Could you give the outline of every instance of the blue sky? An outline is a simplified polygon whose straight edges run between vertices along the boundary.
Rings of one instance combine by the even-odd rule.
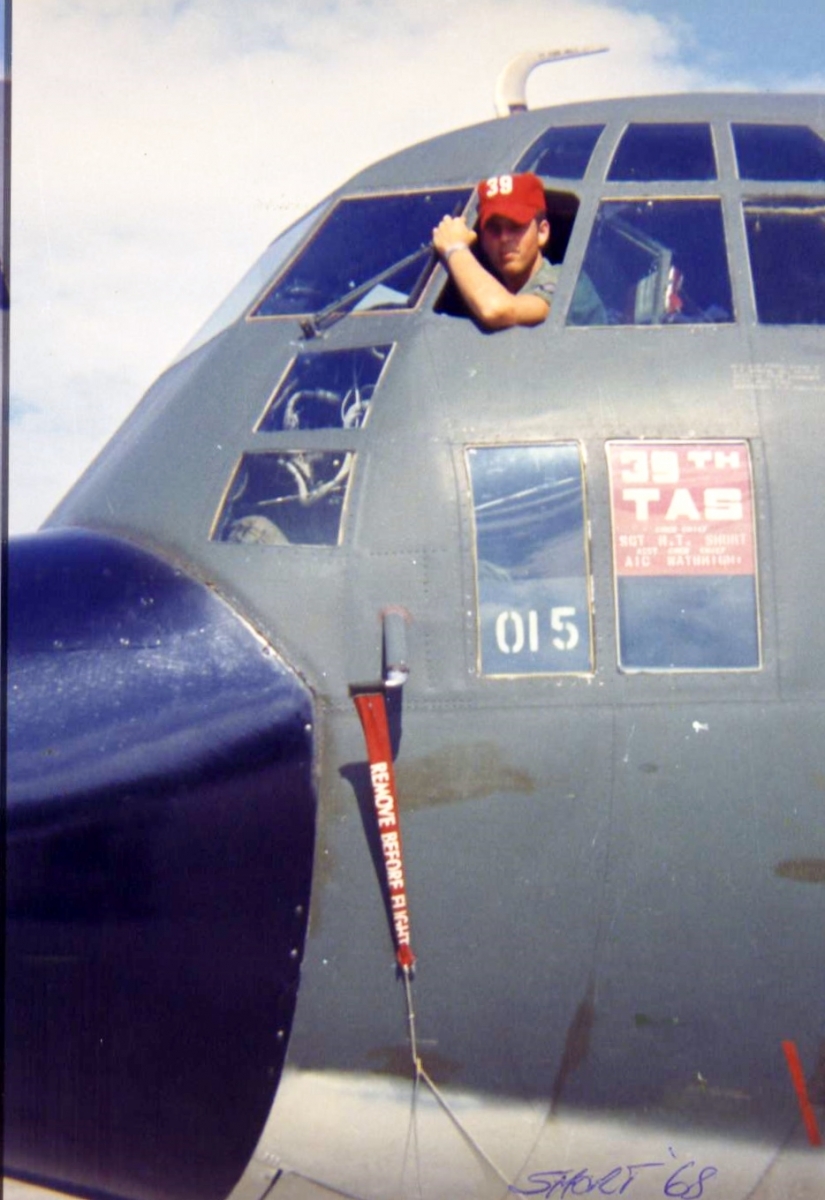
[[[494,80],[509,58],[526,50],[609,43],[610,54],[535,71],[527,88],[530,106],[613,95],[734,88],[825,91],[825,7],[820,0],[714,0],[308,0],[73,0],[16,0],[13,13],[12,284],[10,531],[36,528],[161,372],[276,234],[361,167],[410,143],[492,117]]]
[[[820,0],[688,0],[677,4],[671,0],[616,0],[615,6],[632,13],[644,13],[662,19],[679,19],[692,35],[683,41],[681,58],[686,64],[704,66],[729,77],[747,79],[753,88],[775,89],[778,81],[790,83],[812,76],[821,71],[822,54],[825,49],[825,10]]]

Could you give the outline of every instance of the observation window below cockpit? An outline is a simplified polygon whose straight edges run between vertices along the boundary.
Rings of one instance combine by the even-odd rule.
[[[588,126],[551,127],[528,149],[515,166],[515,172],[531,172],[539,176],[563,179],[578,180],[584,177],[595,146],[603,130],[604,125],[586,125]]]
[[[732,124],[732,131],[740,179],[746,180],[788,182],[825,182],[825,141],[809,127],[800,125],[780,125]]]
[[[627,126],[612,160],[607,179],[614,182],[687,181],[702,181],[715,180],[717,176],[715,159],[710,128],[707,124],[652,124],[637,123]]]
[[[760,647],[752,475],[747,441],[666,442],[616,441],[607,443],[613,534],[613,548],[620,668],[628,671],[717,670],[754,669],[760,666]]]
[[[577,442],[554,444],[474,447],[467,450],[467,465],[472,488],[477,580],[480,673],[490,676],[513,676],[558,673],[586,673],[592,671],[592,644],[589,574],[582,461]]]
[[[258,432],[274,432],[338,428],[348,430],[359,429],[365,424],[375,390],[382,375],[392,348],[391,344],[302,354],[293,359],[270,401],[257,427]]]
[[[444,214],[460,214],[472,195],[469,188],[351,198],[341,200],[251,315],[256,318],[303,314],[312,315],[318,323],[345,312],[412,307],[436,260],[431,248],[432,230]]]
[[[245,454],[236,469],[214,526],[212,539],[224,542],[273,545],[335,545],[339,542],[345,501],[355,455],[350,452],[315,451],[285,451],[280,452]]]
[[[594,289],[601,302],[601,309],[592,306],[589,312],[573,303],[567,318],[568,325],[643,325],[720,323],[732,321],[732,301],[720,203],[716,199],[673,200],[603,201],[599,207],[583,263],[582,278]]]
[[[766,325],[825,324],[825,200],[771,199],[746,201],[744,211],[755,300],[759,321]]]

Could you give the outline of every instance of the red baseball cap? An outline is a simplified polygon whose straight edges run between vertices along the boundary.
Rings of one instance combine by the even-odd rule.
[[[494,175],[478,184],[479,202],[479,227],[483,230],[490,219],[495,216],[504,217],[520,225],[526,224],[533,218],[546,212],[546,201],[542,185],[537,176],[531,173]]]

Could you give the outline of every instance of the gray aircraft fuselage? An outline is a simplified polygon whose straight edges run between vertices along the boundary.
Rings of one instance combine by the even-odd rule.
[[[437,138],[362,171],[274,246],[222,317],[160,379],[32,541],[73,539],[152,556],[175,578],[206,592],[250,658],[276,662],[285,682],[245,685],[245,714],[258,690],[292,689],[290,738],[305,738],[298,783],[265,781],[275,759],[263,724],[226,735],[234,700],[222,707],[220,772],[248,776],[260,759],[250,843],[304,814],[297,842],[307,870],[293,881],[267,883],[264,856],[251,874],[256,934],[215,993],[205,965],[175,983],[175,949],[206,936],[174,877],[176,846],[187,862],[200,787],[212,843],[198,862],[223,880],[218,923],[244,904],[244,839],[232,840],[241,787],[215,824],[207,729],[197,705],[175,734],[205,765],[198,784],[170,782],[147,759],[157,747],[178,753],[156,728],[132,752],[114,785],[86,728],[65,744],[66,773],[31,767],[59,742],[59,717],[40,732],[33,714],[15,726],[10,690],[10,854],[20,842],[48,882],[85,874],[89,850],[76,829],[96,827],[91,797],[110,814],[92,847],[106,844],[69,915],[39,911],[35,899],[12,906],[9,972],[31,970],[9,1021],[27,1025],[23,1053],[10,1064],[8,1170],[138,1198],[225,1194],[239,1178],[234,1197],[505,1197],[509,1185],[527,1195],[681,1195],[693,1200],[819,1195],[825,1185],[825,1150],[813,1145],[782,1043],[794,1042],[813,1109],[825,1103],[825,538],[817,495],[825,403],[825,97],[674,95],[535,110]],[[260,1004],[270,962],[267,905],[289,905],[297,922],[278,947],[277,1047],[267,1045],[247,1126],[238,1118],[233,1152],[193,1182],[183,1167],[168,1191],[145,1163],[170,1111],[189,1113],[175,1137],[183,1159],[221,1136],[219,1086],[163,1062],[149,1021],[129,1052],[159,1065],[126,1113],[117,1111],[130,1060],[114,1051],[97,1073],[77,1048],[96,1022],[116,1044],[129,1015],[111,1016],[100,992],[119,985],[96,925],[159,972],[198,1057],[225,1036],[202,1012],[228,1008],[227,1028],[243,1028],[247,992]],[[479,178],[535,169],[545,184],[559,286],[547,323],[489,335],[467,318],[421,236],[446,210],[473,213]],[[409,1051],[407,999],[396,965],[364,743],[351,692],[364,686],[386,693],[394,752],[412,942],[418,961],[412,988],[420,1072]],[[123,766],[129,735],[115,717],[119,665],[131,681],[142,634],[111,645],[105,681],[113,758]],[[59,689],[60,646],[44,681],[32,673],[50,647],[42,640],[9,681],[34,695]],[[74,1014],[58,1048],[26,1024],[58,994]],[[61,1080],[63,1105],[31,1115],[26,1062]],[[203,686],[240,653],[228,633],[215,632]],[[123,1151],[70,1129],[72,1097]],[[153,930],[181,922],[159,969],[152,965]],[[131,908],[106,873],[122,871],[149,900]],[[387,638],[399,637],[404,670],[389,686]],[[164,636],[141,668],[162,678]],[[289,836],[265,853],[299,861]],[[188,804],[187,836],[167,831]],[[581,316],[582,278],[597,294]]]

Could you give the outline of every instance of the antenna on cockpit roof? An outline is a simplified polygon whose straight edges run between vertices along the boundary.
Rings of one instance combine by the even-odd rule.
[[[610,47],[601,46],[542,51],[529,51],[518,55],[511,59],[501,72],[497,80],[495,90],[495,107],[497,116],[504,117],[527,110],[526,95],[526,85],[528,77],[534,68],[546,62],[554,62],[606,52]]]

